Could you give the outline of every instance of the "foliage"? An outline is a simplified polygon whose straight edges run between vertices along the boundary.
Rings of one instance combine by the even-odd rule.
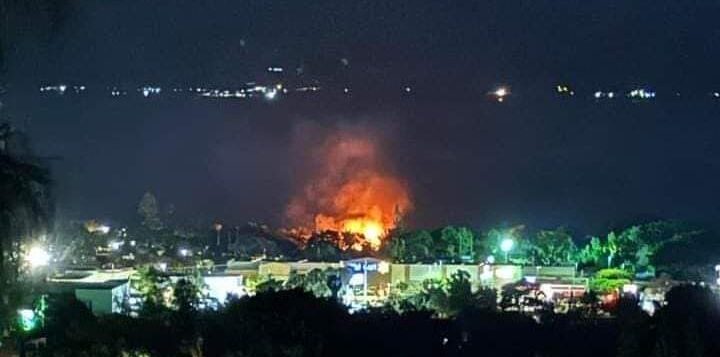
[[[585,266],[600,267],[603,263],[602,259],[603,259],[605,250],[600,238],[596,237],[592,237],[590,241],[579,251],[576,258],[579,264]]]
[[[419,311],[431,311],[441,316],[454,316],[467,309],[496,310],[497,295],[493,289],[481,288],[473,292],[469,273],[459,269],[448,278],[436,280],[430,279],[425,281],[418,287],[403,285],[395,287],[395,292],[388,302],[388,306],[398,312]]]
[[[435,231],[435,237],[433,246],[434,250],[434,256],[446,261],[457,262],[472,257],[474,249],[474,236],[471,230],[465,227],[450,226],[443,227],[439,232]]]
[[[499,304],[501,309],[504,311],[512,307],[519,308],[521,304],[521,297],[526,293],[525,284],[524,280],[515,282],[503,285],[501,289],[501,299]]]
[[[134,289],[135,289],[141,294],[143,305],[143,310],[150,313],[162,308],[167,307],[166,295],[169,289],[169,280],[167,276],[158,270],[151,266],[143,266],[138,269],[136,276],[132,281]]]
[[[299,243],[281,236],[272,231],[266,225],[250,222],[242,226],[237,226],[233,228],[228,249],[234,256],[243,259],[251,259],[261,256],[280,257],[284,258],[289,257],[296,257]],[[305,258],[311,260],[322,260],[333,256],[335,252],[329,253],[322,251],[317,256],[313,256],[312,250],[305,249],[302,253],[305,254]],[[329,256],[322,256],[327,253]]]
[[[433,239],[429,231],[422,230],[410,232],[404,232],[397,236],[392,237],[390,244],[390,250],[393,261],[402,263],[410,263],[434,261],[435,259],[433,247]]]
[[[194,276],[182,277],[174,284],[172,291],[173,298],[172,303],[173,307],[179,311],[186,312],[196,311],[202,302],[203,294],[203,290],[202,277],[198,275]]]
[[[631,282],[632,274],[625,270],[619,269],[614,269],[603,269],[597,272],[594,277],[590,281],[590,289],[604,294],[605,293],[617,292],[622,286]]]
[[[329,270],[314,269],[303,275],[292,272],[289,278],[283,286],[284,289],[301,289],[312,294],[317,297],[324,298],[332,297],[332,291],[328,283],[330,276],[339,274],[338,272]]]
[[[309,239],[303,252],[303,256],[310,261],[336,261],[340,259],[343,254],[339,248],[339,243],[337,240],[331,239],[329,234],[323,234],[319,235],[314,235]]]
[[[670,290],[666,295],[667,306],[659,311],[657,315],[657,332],[654,347],[656,356],[660,357],[681,356],[720,356],[720,342],[716,336],[720,323],[720,302],[715,294],[708,288],[688,285],[676,287]]]
[[[558,228],[553,230],[542,230],[537,233],[532,243],[532,253],[534,264],[538,265],[553,266],[571,265],[575,263],[576,247],[569,231],[564,228]]]
[[[283,282],[275,279],[271,277],[267,277],[267,278],[260,280],[255,284],[254,291],[259,294],[260,293],[275,292],[283,290]]]
[[[340,327],[347,320],[348,316],[344,308],[331,300],[319,299],[307,292],[295,289],[269,293],[259,293],[253,297],[232,302],[224,311],[224,315],[220,317],[220,323],[214,331],[205,335],[206,351],[207,355],[277,356],[338,356],[344,354],[341,349],[345,340],[340,337],[345,330]]]
[[[667,247],[676,247],[681,246],[703,232],[688,225],[673,221],[658,221],[648,223],[631,226],[617,233],[613,231],[609,232],[604,240],[594,237],[578,253],[578,262],[586,267],[603,268],[619,268],[634,272],[654,272],[656,265],[660,262],[655,257]],[[697,253],[687,254],[684,262],[691,263],[693,258],[702,255]],[[714,251],[720,251],[719,245]]]
[[[104,346],[102,341],[106,340],[96,318],[84,304],[71,296],[61,295],[50,301],[47,316],[45,331],[48,336],[47,342],[49,350],[53,351],[53,356],[109,356],[114,355],[110,346]]]
[[[476,251],[483,252],[484,255],[480,257],[483,261],[488,256],[493,256],[497,262],[504,262],[504,258],[507,254],[501,250],[501,243],[506,239],[512,239],[514,243],[511,251],[507,253],[508,263],[517,264],[527,264],[531,261],[529,252],[533,249],[532,243],[525,238],[525,226],[521,225],[517,225],[509,228],[498,228],[490,229],[485,235],[482,246]]]
[[[402,233],[392,237],[390,241],[390,255],[394,261],[402,263],[410,263],[433,262],[441,260],[449,262],[457,262],[473,260],[475,255],[476,238],[472,230],[466,227],[458,227],[449,225],[431,232],[424,230],[420,230]]]
[[[0,333],[4,332],[6,322],[13,316],[20,298],[14,293],[22,290],[18,285],[20,270],[20,251],[23,245],[28,242],[29,238],[36,239],[46,233],[52,218],[53,204],[49,171],[37,163],[22,134],[17,132],[8,124],[0,124]]]
[[[619,300],[615,313],[618,323],[618,357],[643,356],[650,356],[652,352],[652,334],[650,317],[639,307],[638,300],[633,297],[624,297]]]
[[[71,296],[51,302],[45,332],[48,344],[42,355],[57,356],[201,356],[367,356],[575,356],[579,354],[585,356],[720,356],[720,343],[715,336],[720,322],[720,305],[717,298],[709,289],[697,286],[674,287],[667,295],[667,304],[651,318],[637,308],[637,301],[621,299],[613,319],[591,315],[546,313],[537,323],[533,318],[518,313],[476,308],[474,303],[467,309],[468,298],[464,274],[460,273],[453,277],[455,288],[433,283],[427,287],[440,292],[456,291],[461,309],[450,318],[440,318],[425,311],[411,310],[401,313],[385,309],[348,314],[343,306],[300,289],[261,293],[254,296],[234,300],[222,309],[188,315],[191,323],[179,324],[176,315],[158,315],[135,318],[119,315],[96,317],[82,304]],[[616,271],[599,274],[604,278],[618,276]]]
[[[143,226],[153,231],[160,230],[163,226],[163,225],[160,219],[157,199],[155,197],[151,192],[146,192],[142,197],[138,205],[137,211],[141,219],[141,222]]]

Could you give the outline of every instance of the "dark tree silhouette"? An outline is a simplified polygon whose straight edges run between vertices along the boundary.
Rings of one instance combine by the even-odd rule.
[[[18,136],[8,124],[1,124],[0,129],[0,261],[0,316],[4,322],[14,308],[12,295],[18,291],[17,282],[19,272],[20,254],[21,243],[32,238],[37,238],[47,231],[52,214],[52,200],[50,194],[50,178],[48,170],[39,165],[27,149],[22,147],[16,147],[14,141]]]

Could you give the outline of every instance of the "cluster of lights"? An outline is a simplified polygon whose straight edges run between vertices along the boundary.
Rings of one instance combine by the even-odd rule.
[[[278,91],[274,89],[270,89],[264,93],[264,97],[269,100],[274,100],[277,95]]]
[[[237,90],[233,91],[229,90],[219,90],[215,89],[215,90],[205,92],[200,95],[204,97],[217,98],[246,98],[247,96],[244,90]]]
[[[596,91],[594,94],[594,98],[597,99],[601,99],[606,98],[611,99],[615,98],[616,95],[615,92],[610,91],[608,92],[600,91]]]
[[[123,96],[127,95],[127,92],[116,87],[112,87],[110,92],[111,96],[116,97]]]
[[[213,98],[243,98],[254,97],[257,95],[261,95],[268,100],[272,100],[276,98],[279,93],[287,93],[287,90],[280,84],[271,87],[253,84],[249,88],[234,90],[221,90],[215,89],[206,91],[201,93],[201,96]]]
[[[85,227],[88,233],[92,233],[107,234],[110,232],[111,228],[110,226],[103,224],[94,224],[94,222],[90,223],[87,223]]]
[[[118,251],[124,244],[126,242],[122,241],[112,241],[108,243],[110,249],[114,251]]]
[[[504,102],[506,97],[510,95],[510,90],[506,87],[502,86],[497,88],[489,94],[493,96],[496,101],[500,103]]]
[[[250,98],[258,95],[268,100],[272,100],[282,93],[289,93],[287,89],[281,84],[271,86],[259,85],[254,82],[250,82],[240,89],[231,89],[200,87],[174,87],[170,90],[174,93],[194,93],[203,97],[214,98]],[[656,98],[656,92],[643,87],[637,87],[627,91],[612,91],[598,90],[592,93],[592,97],[597,100],[603,99],[628,98],[634,101],[639,100],[647,100]],[[50,93],[65,94],[69,92],[79,94],[89,89],[84,85],[76,85],[59,84],[42,86],[38,89],[43,93]],[[494,101],[501,103],[506,101],[511,94],[510,88],[506,86],[499,86],[488,92],[488,96]],[[575,90],[568,84],[561,83],[554,86],[554,92],[559,96],[571,97],[576,95]],[[146,85],[136,89],[144,97],[160,95],[163,89],[159,86]],[[316,85],[303,85],[294,88],[294,92],[318,92],[321,88]],[[127,96],[128,92],[118,87],[107,87],[113,97]],[[281,73],[285,70],[281,67],[269,66],[266,71],[274,73]],[[410,94],[415,92],[415,88],[404,85],[401,89],[403,93]],[[720,99],[720,91],[712,91],[705,94],[715,99]],[[343,94],[351,94],[350,87],[342,87]]]
[[[627,97],[634,99],[651,99],[656,97],[656,92],[647,90],[643,88],[637,88],[639,89],[634,89],[627,93]],[[593,95],[595,99],[601,99],[605,98],[610,99],[617,97],[617,93],[610,91],[606,92],[602,91],[596,91]]]
[[[49,86],[44,86],[40,87],[40,92],[56,92],[60,94],[64,94],[66,91],[71,90],[74,92],[78,94],[86,90],[86,87],[83,85],[79,85],[72,86],[70,87],[64,84],[59,84],[61,85]]]
[[[142,87],[138,90],[144,95],[142,96],[147,97],[151,95],[157,95],[161,93],[162,89],[161,87],[147,86]]]
[[[628,97],[635,99],[650,99],[655,98],[656,94],[654,91],[652,91],[646,90],[642,88],[637,88],[639,89],[634,89],[628,93]]]
[[[556,88],[557,93],[561,95],[572,96],[576,95],[575,94],[575,93],[569,86],[565,85],[557,85]]]
[[[302,87],[299,87],[294,90],[297,92],[316,92],[320,90],[320,87],[316,86],[306,86]]]

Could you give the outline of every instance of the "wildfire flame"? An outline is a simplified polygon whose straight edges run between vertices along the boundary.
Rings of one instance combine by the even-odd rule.
[[[319,162],[317,173],[311,176],[300,194],[293,198],[287,209],[287,216],[302,228],[297,231],[314,232],[330,231],[361,236],[361,241],[340,248],[362,250],[365,244],[375,251],[380,248],[387,233],[396,227],[402,215],[412,207],[410,197],[405,184],[399,179],[391,174],[381,160],[378,147],[374,141],[369,138],[355,135],[341,134],[329,138],[313,158]],[[305,238],[311,236],[306,233]]]

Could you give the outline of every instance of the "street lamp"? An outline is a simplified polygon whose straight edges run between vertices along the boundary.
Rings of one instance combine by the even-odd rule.
[[[503,251],[505,255],[505,263],[508,263],[508,255],[509,253],[512,249],[514,245],[514,240],[511,238],[506,237],[501,241],[500,246],[501,251]]]
[[[214,223],[213,227],[216,232],[216,245],[219,246],[220,246],[220,235],[222,228],[223,230],[223,226],[221,223],[217,222],[215,223]]]
[[[20,326],[22,330],[26,332],[34,330],[37,326],[39,321],[37,315],[33,309],[24,308],[18,310],[18,317]]]
[[[50,260],[50,255],[44,247],[36,245],[36,246],[31,247],[26,256],[26,259],[32,268],[47,266]]]

